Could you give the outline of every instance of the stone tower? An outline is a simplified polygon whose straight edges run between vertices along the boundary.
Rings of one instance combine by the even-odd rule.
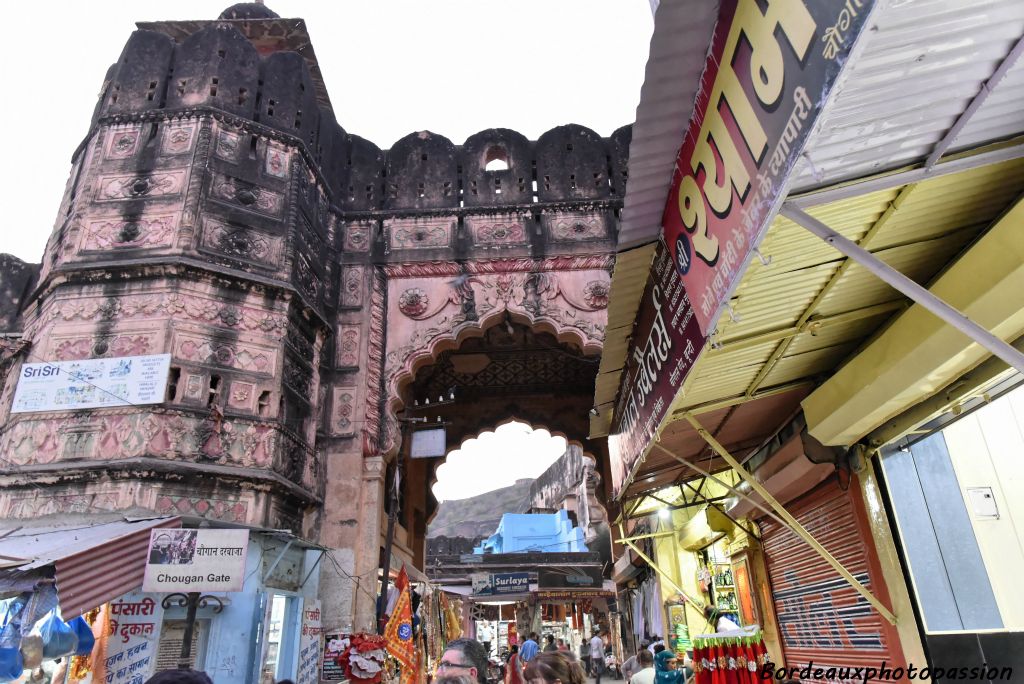
[[[75,152],[70,179],[39,272],[14,263],[1,284],[18,310],[4,321],[10,334],[0,349],[0,372],[6,373],[0,403],[0,518],[31,518],[55,512],[90,513],[140,509],[294,532],[332,549],[331,570],[322,580],[325,627],[366,626],[379,554],[385,471],[401,446],[395,421],[418,369],[454,343],[500,322],[531,328],[593,356],[603,345],[609,277],[625,178],[629,127],[606,139],[579,125],[560,126],[533,143],[515,131],[488,128],[459,145],[429,132],[412,133],[385,151],[341,128],[335,119],[303,21],[281,19],[261,4],[239,4],[215,20],[141,23],[108,73],[87,136]],[[9,414],[20,363],[170,353],[173,355],[164,404],[71,411]],[[412,468],[400,527],[408,559],[422,561],[423,531],[434,509],[426,489],[431,474]],[[570,436],[584,443],[592,389],[584,383],[559,406],[578,414]],[[480,401],[488,421],[521,409]]]

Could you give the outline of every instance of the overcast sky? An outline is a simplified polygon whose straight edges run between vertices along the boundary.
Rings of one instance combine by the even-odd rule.
[[[513,422],[502,426],[493,431],[485,432],[478,438],[469,440],[463,444],[461,449],[451,452],[437,471],[437,481],[432,490],[438,501],[467,498],[514,484],[517,479],[536,478],[564,453],[567,441],[561,437],[554,437],[545,430],[534,430],[525,423]]]
[[[653,25],[649,0],[315,0],[267,0],[267,5],[283,17],[305,18],[337,117],[343,127],[386,148],[409,132],[428,129],[461,144],[470,134],[489,127],[510,127],[534,139],[551,127],[572,122],[591,127],[603,136],[634,120]],[[175,19],[214,19],[230,3],[226,1],[168,0],[57,0],[41,5],[31,2],[4,2],[4,20],[9,29],[0,45],[5,93],[0,118],[5,135],[5,163],[0,166],[0,204],[4,209],[0,250],[38,263],[52,227],[70,167],[70,156],[85,134],[107,67],[116,60],[136,21]]]
[[[649,0],[345,0],[267,0],[267,5],[281,16],[305,18],[339,124],[384,148],[412,131],[431,130],[460,144],[472,134],[489,127],[511,127],[533,140],[550,128],[567,123],[583,124],[604,136],[634,120],[653,26]],[[5,163],[0,166],[0,205],[5,209],[0,231],[0,250],[32,262],[40,262],[70,169],[70,156],[85,135],[107,67],[116,60],[136,21],[175,19],[215,19],[229,1],[167,0],[59,0],[40,5],[30,2],[4,2],[4,21],[10,28],[0,46],[5,94],[0,119],[5,134]],[[443,466],[435,493],[439,499],[473,496],[541,473],[564,451],[564,440],[519,424],[507,426],[468,443]]]

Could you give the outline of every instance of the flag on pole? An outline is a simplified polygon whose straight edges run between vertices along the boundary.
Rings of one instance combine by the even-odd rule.
[[[415,645],[413,638],[411,594],[407,574],[403,563],[395,585],[399,595],[385,629],[386,650],[401,663],[401,684],[412,684],[416,679],[416,668]]]

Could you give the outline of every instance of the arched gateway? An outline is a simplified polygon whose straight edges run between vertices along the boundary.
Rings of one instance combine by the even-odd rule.
[[[409,402],[449,381],[458,390],[451,439],[456,441],[512,417],[523,417],[586,443],[596,358],[604,344],[607,301],[630,132],[624,127],[605,140],[582,125],[559,126],[532,142],[511,129],[485,129],[458,145],[429,131],[410,134],[384,151],[338,126],[303,24],[278,18],[260,5],[240,5],[215,21],[152,22],[133,34],[107,76],[88,134],[74,155],[71,177],[41,266],[5,268],[4,290],[14,292],[0,363],[4,381],[0,403],[0,518],[144,510],[292,532],[332,550],[321,574],[324,626],[368,628],[382,538],[384,477],[400,450],[396,417]],[[12,398],[21,364],[167,353],[172,357],[166,396],[159,404],[11,413]],[[432,509],[427,463],[408,468],[402,543],[414,559]],[[592,454],[603,455],[604,445],[586,444]]]

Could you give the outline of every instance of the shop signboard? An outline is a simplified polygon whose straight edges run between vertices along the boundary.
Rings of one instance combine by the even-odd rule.
[[[338,632],[333,633],[324,633],[323,653],[320,677],[320,682],[342,682],[347,680],[343,666],[336,661],[343,654],[349,642],[349,635]]]
[[[443,426],[412,431],[410,458],[425,458],[444,457],[447,452],[447,444],[446,429]]]
[[[149,592],[182,592],[241,591],[243,587],[248,546],[248,530],[226,529],[152,529],[142,590]]]
[[[663,218],[663,238],[658,244],[632,336],[609,439],[613,496],[619,498],[658,430],[745,267],[787,191],[792,170],[873,7],[874,0],[796,0],[762,5],[754,0],[723,0],[688,130],[680,148]]]
[[[531,594],[539,601],[577,601],[585,599],[604,598],[615,598],[615,592],[610,590],[596,589],[586,589],[584,590],[539,590]]]
[[[610,465],[614,495],[618,499],[631,473],[638,465],[682,384],[704,346],[706,340],[697,323],[693,308],[664,243],[659,241],[652,263],[651,273],[643,293],[623,372],[616,409],[609,437]]]
[[[320,600],[306,600],[303,605],[302,620],[299,645],[299,654],[296,680],[296,684],[317,684],[320,677],[320,659],[323,649],[321,642],[323,634]]]
[[[152,355],[61,361],[24,364],[20,371],[11,410],[12,413],[55,411],[153,404],[164,402],[171,354]]]
[[[101,616],[106,627],[100,643],[105,643],[104,669],[106,673],[103,681],[109,684],[128,684],[145,681],[153,674],[156,664],[163,613],[160,598],[132,592],[105,605],[106,614]]]
[[[697,320],[703,333],[709,336],[739,277],[787,191],[792,170],[873,7],[874,0],[796,0],[762,3],[752,0],[723,0],[692,116],[676,162],[675,171],[663,218],[663,234],[675,265],[694,304]]]
[[[567,567],[561,568],[539,569],[538,574],[538,590],[555,589],[603,589],[603,580],[602,569],[598,567]]]
[[[492,574],[476,573],[471,575],[473,596],[486,596],[525,593],[529,591],[529,585],[530,577],[529,573],[498,573]]]

